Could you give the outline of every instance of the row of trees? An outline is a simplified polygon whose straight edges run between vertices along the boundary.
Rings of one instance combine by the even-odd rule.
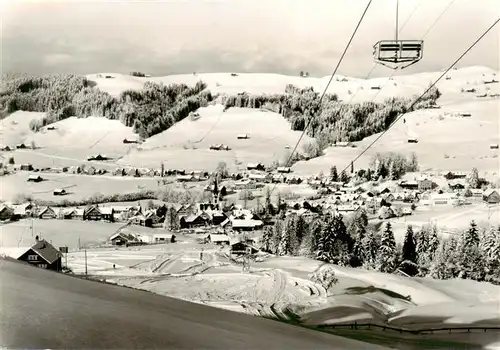
[[[84,77],[73,75],[48,75],[40,77],[33,77],[27,76],[13,77],[2,82],[0,94],[0,106],[3,116],[18,110],[41,112],[48,112],[42,120],[34,120],[30,123],[30,127],[34,132],[47,125],[72,116],[81,117],[96,116],[119,120],[128,126],[133,126],[136,132],[142,137],[149,137],[167,129],[177,122],[183,119],[198,108],[205,106],[213,99],[211,94],[206,88],[206,84],[200,81],[193,88],[183,84],[166,85],[150,82],[146,82],[141,90],[129,90],[122,92],[120,96],[116,98],[98,89],[93,82]]]
[[[493,228],[482,235],[473,221],[468,229],[459,237],[439,238],[436,227],[430,226],[423,227],[419,232],[414,233],[412,227],[408,226],[403,246],[396,244],[391,224],[369,224],[366,212],[360,211],[346,219],[341,215],[328,215],[308,221],[300,216],[294,215],[277,219],[274,226],[265,228],[262,244],[265,251],[280,255],[297,255],[306,256],[330,263],[344,266],[359,267],[389,273],[400,271],[410,276],[430,276],[438,279],[461,278],[500,283],[500,227]]]

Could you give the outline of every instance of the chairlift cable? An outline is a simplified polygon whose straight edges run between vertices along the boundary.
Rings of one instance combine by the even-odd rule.
[[[408,110],[411,110],[422,98],[429,91],[461,60],[465,56],[475,47],[480,40],[485,36],[500,22],[500,18],[498,18],[473,44],[448,67],[421,95],[409,106]],[[397,117],[391,125],[378,136],[360,153],[350,162],[348,164],[342,171],[346,170],[365,153],[393,127],[405,114],[404,112]]]
[[[321,105],[323,99],[342,61],[363,20],[373,0],[369,0],[369,1],[356,26],[337,64],[319,100],[317,105],[318,109]],[[304,127],[303,131],[297,142],[288,159],[286,163],[287,167],[289,166],[290,162],[293,158],[293,156],[297,149],[307,129],[316,115],[318,114],[318,110],[315,110],[313,115],[311,115],[307,123]],[[270,193],[274,191],[278,184],[275,184],[271,190]]]

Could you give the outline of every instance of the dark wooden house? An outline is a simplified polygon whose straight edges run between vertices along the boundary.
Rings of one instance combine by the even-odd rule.
[[[58,250],[45,240],[38,240],[38,236],[35,238],[37,239],[36,243],[18,258],[18,260],[26,262],[34,266],[55,271],[61,271],[62,267],[61,260],[62,254]]]
[[[96,221],[98,221],[102,219],[102,214],[100,208],[96,206],[91,206],[93,207],[88,208],[85,210],[83,220]]]

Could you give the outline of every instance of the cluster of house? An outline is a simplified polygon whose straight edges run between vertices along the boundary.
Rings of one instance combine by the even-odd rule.
[[[156,208],[146,209],[139,205],[123,206],[111,206],[91,205],[81,208],[66,207],[62,208],[47,206],[39,208],[32,203],[25,203],[18,205],[3,205],[0,209],[0,221],[10,221],[29,217],[43,219],[81,220],[90,221],[125,222],[135,225],[149,227],[166,227],[167,223],[166,218],[168,207],[163,205]],[[263,225],[263,221],[249,210],[245,210],[238,206],[233,205],[224,208],[218,203],[199,203],[197,204],[173,205],[178,220],[180,229],[190,229],[218,227],[225,231],[251,231],[260,229]]]

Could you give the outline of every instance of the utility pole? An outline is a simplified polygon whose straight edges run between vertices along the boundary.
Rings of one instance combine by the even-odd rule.
[[[85,274],[86,278],[88,276],[87,265],[87,251],[85,248],[84,252],[85,260]]]

